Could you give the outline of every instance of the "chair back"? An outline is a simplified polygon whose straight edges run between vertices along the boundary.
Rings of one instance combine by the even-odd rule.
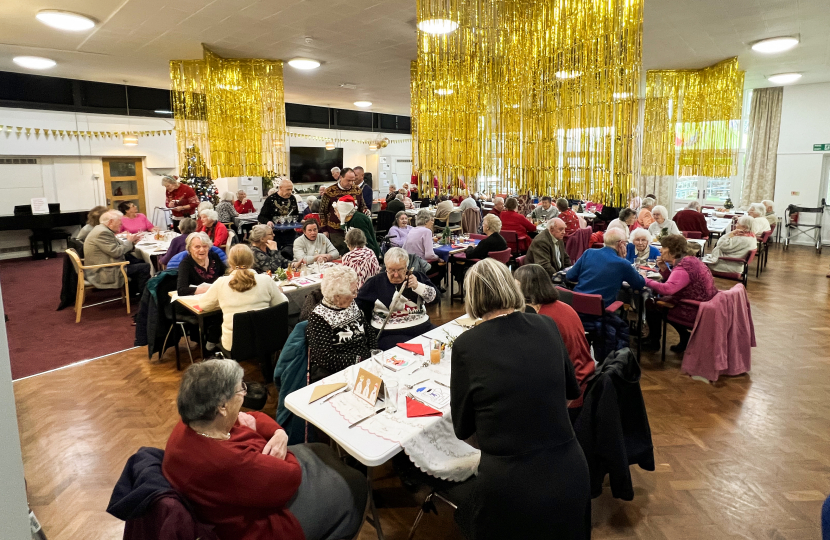
[[[768,242],[772,234],[772,229],[769,230],[764,233],[759,241],[763,244]]]
[[[681,231],[682,234],[685,238],[690,239],[702,239],[702,233],[699,231]]]
[[[237,361],[255,359],[259,359],[263,365],[263,374],[273,375],[273,368],[271,361],[272,355],[282,349],[288,337],[288,302],[284,302],[276,306],[235,314],[233,321],[233,339],[231,351],[232,358]]]
[[[511,251],[514,257],[519,255],[519,242],[518,233],[515,231],[506,230],[502,229],[500,233],[505,240]]]
[[[471,239],[483,240],[483,239],[487,238],[487,235],[481,234],[475,234],[471,233],[470,236]]]
[[[747,268],[749,267],[754,260],[755,257],[757,253],[757,250],[752,250],[747,253],[746,258],[746,262]]]
[[[75,238],[70,237],[66,239],[68,249],[69,248],[73,248],[82,260],[84,257],[84,245],[82,241]]]
[[[70,248],[65,251],[65,252],[72,262],[73,267],[77,273],[79,280],[83,278],[83,272],[81,259],[77,253],[74,249]]]
[[[576,312],[587,315],[600,317],[604,315],[605,309],[602,296],[597,294],[586,294],[568,290],[561,287],[556,287],[560,292],[565,291],[571,294],[571,300],[570,305]]]
[[[488,257],[497,260],[502,263],[507,264],[511,257],[511,249],[510,248],[500,251],[493,251],[489,252]]]
[[[394,224],[395,217],[395,213],[387,210],[382,210],[377,213],[377,232],[380,233],[387,232]]]
[[[516,258],[516,263],[517,267],[520,267],[526,264],[526,255],[521,256]]]

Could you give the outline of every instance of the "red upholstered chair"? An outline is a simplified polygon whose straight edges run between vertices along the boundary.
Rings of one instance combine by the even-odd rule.
[[[521,256],[517,258],[516,257],[515,263],[516,261],[516,266],[517,268],[522,266],[526,264],[526,254],[525,256]]]
[[[682,321],[674,317],[673,307],[675,307],[675,304],[660,300],[655,303],[663,310],[662,327],[662,342],[661,363],[665,362],[667,335],[667,322],[671,322],[692,330],[694,326],[689,326],[686,321]],[[678,302],[681,304],[685,304],[699,308],[702,302],[689,299],[678,299],[674,302]]]
[[[748,273],[748,269],[755,257],[758,250],[752,250],[747,253],[745,258],[724,257],[720,257],[719,260],[722,260],[742,263],[743,267],[742,272],[730,272],[712,271],[712,276],[720,278],[740,282],[747,288]]]
[[[605,340],[605,323],[606,315],[612,314],[620,309],[624,305],[622,301],[616,301],[605,308],[602,296],[597,294],[586,294],[573,291],[557,286],[556,289],[571,297],[569,304],[577,313],[592,316],[598,317],[600,321],[600,333],[599,338]],[[594,336],[594,340],[598,337]],[[604,350],[604,342],[602,348]]]
[[[492,258],[506,264],[510,261],[511,257],[511,249],[509,248],[502,251],[491,251],[488,255],[489,258]]]
[[[681,231],[682,234],[685,238],[690,239],[702,239],[702,235],[700,231]]]
[[[518,257],[521,253],[519,249],[519,239],[518,234],[514,231],[502,230],[500,233],[507,243],[508,247],[511,249],[511,253],[513,257]]]
[[[486,236],[488,235],[480,234],[470,234],[470,239],[473,239],[482,240],[488,237]]]

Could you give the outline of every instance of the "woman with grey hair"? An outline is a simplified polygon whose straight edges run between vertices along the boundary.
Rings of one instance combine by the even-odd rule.
[[[682,234],[673,220],[669,219],[668,210],[663,206],[657,205],[650,210],[654,221],[648,228],[649,232],[653,237],[658,239],[667,235],[680,235]]]
[[[434,328],[430,319],[425,306],[438,298],[437,288],[424,273],[409,270],[410,256],[403,248],[390,248],[384,256],[385,271],[368,279],[360,289],[356,301],[373,328],[377,331],[384,326],[384,330],[378,339],[378,348],[385,350],[393,347],[398,343],[420,335]],[[403,293],[393,301],[404,283]]]
[[[314,382],[369,357],[373,336],[367,324],[364,315],[354,301],[358,290],[358,277],[353,269],[343,265],[338,265],[325,270],[321,284],[322,302],[316,306],[309,316],[306,336],[309,347],[309,368],[310,380]]]
[[[487,237],[483,239],[475,246],[468,247],[462,257],[452,256],[452,271],[453,277],[463,289],[463,284],[465,275],[468,269],[474,264],[474,260],[486,259],[492,251],[505,251],[508,247],[506,241],[500,234],[502,227],[502,223],[500,218],[493,214],[487,214],[482,221],[482,228],[483,232]]]
[[[280,252],[274,239],[273,229],[263,224],[258,224],[253,227],[249,236],[249,240],[254,257],[254,264],[253,269],[259,273],[268,272],[274,272],[281,268],[287,268],[289,264],[288,260],[284,258]]]
[[[174,227],[178,231],[178,224],[180,220],[193,214],[196,208],[199,203],[199,199],[192,187],[181,183],[176,178],[169,176],[162,176],[162,184],[166,191],[165,196],[165,206],[171,210]]]
[[[414,229],[409,224],[409,218],[405,211],[399,211],[395,216],[394,225],[389,229],[388,234],[390,238],[390,243],[395,247],[403,247],[406,241],[407,235]]]
[[[759,238],[766,232],[771,230],[770,222],[766,218],[766,208],[764,204],[758,203],[753,203],[749,208],[747,214],[753,218],[752,232]]]
[[[214,210],[207,209],[200,211],[199,215],[201,219],[201,223],[197,230],[199,232],[206,232],[213,242],[213,245],[217,247],[224,247],[228,240],[228,231],[225,225],[219,221],[218,213]]]
[[[177,283],[177,291],[180,296],[184,296],[204,293],[217,279],[225,274],[226,267],[218,255],[211,250],[212,242],[208,235],[204,232],[195,232],[188,235],[186,241],[186,250],[188,254],[181,261],[178,268]]]
[[[590,536],[590,486],[588,465],[572,428],[567,409],[568,400],[577,399],[581,394],[568,353],[556,324],[550,317],[522,312],[525,307],[524,297],[506,266],[493,259],[484,259],[470,269],[465,277],[466,315],[483,322],[457,337],[453,347],[451,381],[451,406],[453,427],[457,437],[482,450],[474,493],[459,505],[456,519],[468,538],[515,538],[517,522],[535,538],[582,539]]]
[[[186,244],[187,236],[196,230],[197,225],[196,220],[189,218],[184,218],[179,223],[179,231],[181,234],[172,240],[165,255],[158,262],[165,268],[172,257],[186,250]]]
[[[724,257],[739,259],[744,259],[751,250],[757,249],[757,239],[752,230],[754,218],[745,214],[737,220],[736,228],[720,238],[710,254],[704,257],[703,261],[714,272],[730,272],[740,274],[743,270],[743,263],[735,261],[720,260]]]
[[[768,221],[772,227],[773,225],[777,225],[778,218],[774,210],[774,201],[770,200],[764,200],[760,203],[763,204],[765,208],[765,217]]]
[[[176,405],[182,420],[174,427],[166,445],[162,471],[173,487],[191,501],[201,519],[215,526],[216,535],[221,538],[260,539],[269,538],[319,540],[350,538],[361,527],[368,489],[365,476],[344,464],[329,446],[319,443],[287,445],[288,438],[283,428],[267,415],[260,412],[240,413],[247,391],[242,369],[235,360],[221,359],[192,364],[183,374]]]
[[[358,288],[362,287],[366,280],[380,272],[380,266],[377,258],[373,251],[366,247],[366,237],[362,230],[358,229],[350,229],[345,236],[345,242],[350,251],[342,256],[342,264],[355,270],[358,277]]]
[[[430,263],[438,262],[439,258],[435,253],[433,249],[433,232],[434,218],[432,213],[427,209],[420,209],[416,215],[415,219],[416,227],[409,232],[404,243],[403,248],[406,252],[416,255]]]
[[[227,191],[222,194],[222,199],[215,208],[218,215],[218,221],[225,223],[233,223],[235,217],[238,217],[239,214],[234,207],[234,203],[235,197],[233,193]]]

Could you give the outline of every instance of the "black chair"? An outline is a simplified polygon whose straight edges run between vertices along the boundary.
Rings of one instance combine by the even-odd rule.
[[[380,210],[377,215],[376,230],[378,238],[382,238],[386,236],[389,230],[394,224],[395,217],[395,213],[391,212],[387,210]]]
[[[255,359],[259,360],[265,382],[269,383],[273,381],[274,355],[282,349],[288,337],[289,332],[288,323],[288,301],[276,306],[260,310],[256,310],[235,314],[233,322],[233,342],[229,357],[237,361]]]
[[[82,260],[84,257],[84,243],[76,238],[70,237],[66,239],[68,249],[69,248],[73,248]]]

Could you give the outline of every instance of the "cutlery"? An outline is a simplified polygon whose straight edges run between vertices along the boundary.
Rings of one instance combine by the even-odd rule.
[[[448,388],[450,388],[450,386],[441,382],[437,380],[434,380],[435,383],[445,387]]]
[[[428,378],[421,381],[415,383],[409,384],[405,384],[404,386],[410,389],[420,384],[429,380],[429,378]]]
[[[334,392],[330,395],[322,400],[321,403],[324,403],[328,401],[337,395],[351,390],[351,386],[346,386],[346,387],[340,390]]]
[[[413,374],[419,370],[430,365],[431,364],[427,361],[425,361],[422,365],[411,372],[410,375]]]
[[[347,427],[350,429],[356,426],[366,420],[384,411],[385,407],[382,408],[377,410],[376,410],[371,414],[361,419],[354,423]]]

